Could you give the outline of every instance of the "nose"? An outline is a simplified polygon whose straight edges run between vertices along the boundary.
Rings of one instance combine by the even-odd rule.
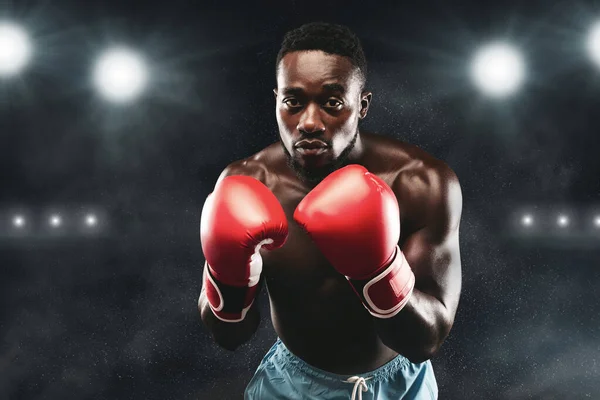
[[[309,104],[304,110],[299,121],[297,128],[299,131],[308,134],[320,133],[325,131],[325,127],[320,115],[320,107],[316,104]]]

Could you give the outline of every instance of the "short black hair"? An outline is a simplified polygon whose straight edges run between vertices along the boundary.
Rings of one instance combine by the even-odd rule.
[[[303,25],[286,33],[277,57],[276,64],[276,72],[283,57],[290,52],[308,50],[320,50],[327,53],[348,57],[354,66],[358,68],[361,75],[362,83],[362,87],[365,84],[367,75],[367,64],[363,49],[359,39],[348,27],[337,24],[321,22],[311,22]]]

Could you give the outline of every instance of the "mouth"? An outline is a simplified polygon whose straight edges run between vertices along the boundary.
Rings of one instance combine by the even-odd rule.
[[[328,151],[329,146],[324,142],[320,140],[316,139],[304,139],[295,144],[295,150],[302,155],[307,156],[314,156],[322,154]]]

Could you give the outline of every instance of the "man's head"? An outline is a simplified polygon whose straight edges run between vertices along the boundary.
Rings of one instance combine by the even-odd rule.
[[[311,183],[317,183],[330,173],[348,163],[351,158],[361,151],[360,139],[358,135],[358,121],[366,116],[371,99],[371,93],[364,91],[366,76],[366,60],[359,40],[348,28],[338,25],[322,23],[309,23],[289,32],[285,35],[276,65],[277,87],[274,91],[276,96],[276,114],[282,144],[290,166],[304,180]]]

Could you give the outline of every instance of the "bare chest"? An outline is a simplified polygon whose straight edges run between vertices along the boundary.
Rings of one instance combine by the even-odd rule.
[[[335,282],[345,282],[343,278],[333,268],[305,231],[294,221],[293,214],[297,206],[302,199],[302,195],[286,193],[275,193],[279,200],[285,212],[288,224],[288,237],[285,244],[281,248],[270,251],[261,250],[263,261],[263,269],[270,292],[283,290],[290,294],[299,290],[306,292],[311,292],[327,290]]]
[[[263,259],[263,270],[271,295],[273,291],[286,290],[288,296],[300,290],[310,294],[331,295],[336,293],[338,284],[343,286],[343,292],[348,293],[348,285],[345,278],[335,270],[308,235],[294,220],[293,216],[294,212],[306,193],[290,187],[276,186],[272,190],[284,210],[288,224],[288,237],[285,244],[281,248],[271,251],[261,250],[261,255]]]

